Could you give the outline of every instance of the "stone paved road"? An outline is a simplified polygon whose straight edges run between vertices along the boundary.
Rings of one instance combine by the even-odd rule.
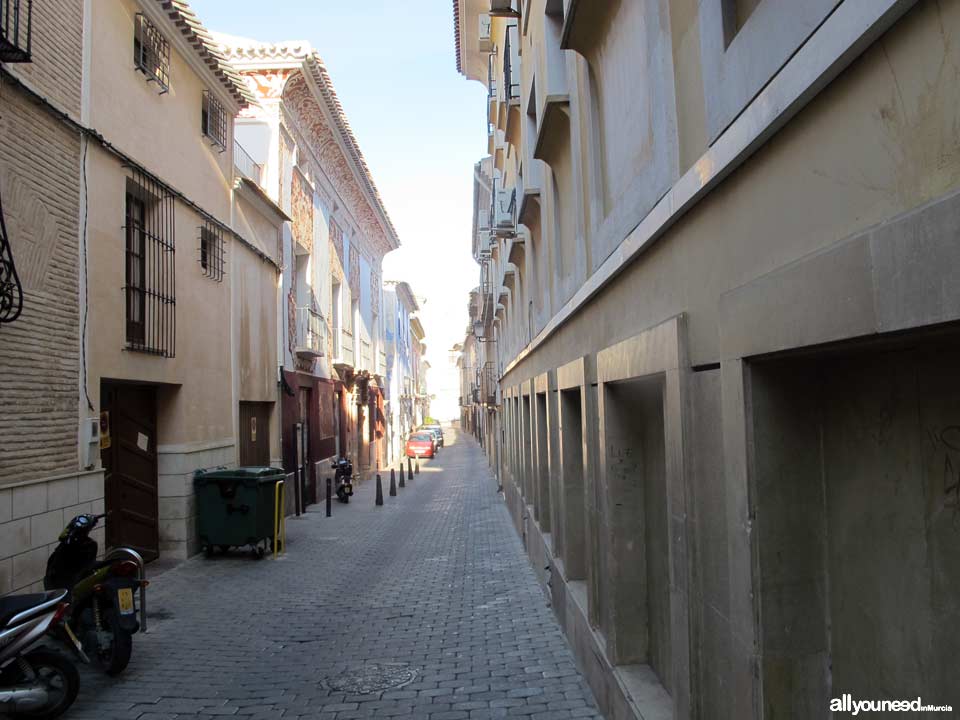
[[[345,720],[352,718],[417,718],[443,720],[522,717],[553,720],[600,717],[530,567],[474,440],[447,430],[448,446],[436,460],[424,463],[421,473],[395,498],[388,497],[385,477],[385,507],[374,507],[374,483],[364,483],[348,507],[334,502],[334,518],[324,518],[322,507],[288,523],[289,552],[283,559],[255,561],[248,556],[198,557],[155,578],[150,589],[151,632],[136,637],[131,667],[117,680],[85,672],[80,696],[68,719],[165,720],[175,718],[305,718]],[[406,683],[390,690],[376,687],[383,680]]]

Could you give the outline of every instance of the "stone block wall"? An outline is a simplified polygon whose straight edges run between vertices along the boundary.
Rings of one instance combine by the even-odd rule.
[[[200,551],[198,535],[196,500],[193,483],[194,471],[201,469],[236,466],[236,446],[228,440],[216,443],[158,446],[158,509],[161,557],[183,560]]]
[[[47,559],[56,545],[59,534],[70,519],[81,513],[103,513],[103,472],[98,470],[59,477],[54,479],[33,481],[0,488],[0,596],[13,592],[29,592],[41,589]],[[103,528],[99,526],[91,535],[104,548]]]

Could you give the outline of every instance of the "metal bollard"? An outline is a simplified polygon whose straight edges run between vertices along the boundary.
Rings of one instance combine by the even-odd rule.
[[[376,476],[376,500],[375,502],[377,506],[382,506],[384,503],[383,497],[382,480],[379,472]]]
[[[401,463],[399,473],[400,480],[399,481],[399,488],[405,488],[405,476],[404,471],[402,465],[402,461]]]
[[[407,461],[407,472],[408,480],[412,480],[413,478],[412,460],[408,456]]]
[[[326,517],[332,517],[332,479],[328,477],[326,480]]]
[[[397,489],[396,482],[395,473],[394,469],[391,469],[389,492],[390,497],[397,497]]]
[[[420,474],[419,458],[418,456],[416,459],[415,470],[415,474]]]

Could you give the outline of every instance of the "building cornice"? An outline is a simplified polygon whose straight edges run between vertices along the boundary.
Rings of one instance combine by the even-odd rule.
[[[353,167],[355,177],[360,183],[371,206],[378,215],[391,250],[399,248],[400,242],[397,232],[389,216],[358,143],[334,88],[328,70],[318,55],[314,52],[306,59],[305,66],[309,71],[308,82],[312,82],[323,101],[323,106],[337,128],[341,147],[347,151],[347,156]]]
[[[222,52],[240,72],[249,76],[259,73],[282,73],[282,89],[274,87],[273,92],[284,98],[291,83],[301,74],[313,99],[321,110],[326,124],[334,130],[338,147],[349,165],[354,179],[362,193],[365,201],[376,217],[385,241],[384,254],[398,248],[400,244],[398,233],[390,218],[345,112],[335,90],[329,72],[319,55],[304,41],[290,41],[274,44],[262,43],[217,35]],[[343,197],[343,188],[334,186],[336,191]]]

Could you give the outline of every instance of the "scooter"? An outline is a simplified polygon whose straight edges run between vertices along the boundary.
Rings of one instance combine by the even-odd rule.
[[[0,597],[0,713],[12,718],[27,717],[37,720],[50,720],[63,714],[73,703],[79,690],[80,678],[76,667],[64,654],[35,646],[48,635],[65,640],[76,652],[81,660],[87,661],[80,644],[64,621],[69,611],[66,590],[54,590],[43,593]]]
[[[335,470],[335,479],[336,493],[338,500],[342,503],[349,503],[350,497],[354,494],[352,481],[353,467],[351,462],[346,458],[338,458],[333,463],[331,467]]]
[[[132,651],[132,635],[142,628],[137,618],[136,591],[141,591],[141,599],[148,583],[142,575],[143,560],[132,550],[125,548],[115,550],[107,559],[97,561],[98,545],[89,534],[106,515],[83,514],[72,518],[59,537],[59,544],[48,560],[44,588],[67,587],[71,597],[71,607],[66,623],[80,639],[83,649],[90,657],[93,665],[111,676],[119,674],[128,665]],[[133,559],[113,557],[119,554]]]

